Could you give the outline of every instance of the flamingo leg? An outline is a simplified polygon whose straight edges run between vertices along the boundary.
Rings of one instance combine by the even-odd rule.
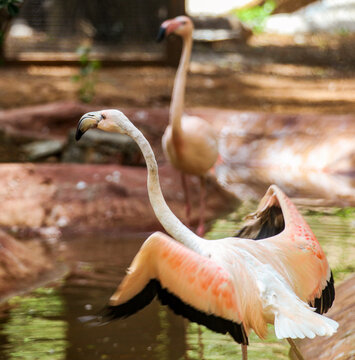
[[[291,338],[287,338],[287,340],[289,343],[291,347],[292,351],[296,356],[298,360],[304,360],[304,358],[301,353],[296,344]]]
[[[243,345],[242,343],[241,347],[242,351],[242,360],[247,360],[248,356],[247,355],[247,345]]]
[[[188,188],[186,175],[183,173],[181,173],[181,180],[184,194],[185,200],[185,207],[186,221],[186,225],[189,226],[190,226],[191,211],[191,206],[189,192]]]
[[[200,178],[200,202],[199,221],[198,227],[197,230],[197,234],[202,237],[205,233],[205,228],[204,219],[206,203],[206,179],[203,175]]]

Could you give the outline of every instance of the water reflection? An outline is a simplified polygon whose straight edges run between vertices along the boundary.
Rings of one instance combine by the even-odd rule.
[[[5,341],[1,345],[3,355],[0,358],[11,360],[28,360],[32,359],[49,360],[62,360],[66,358],[67,338],[66,334],[67,330],[67,323],[60,318],[64,314],[64,309],[62,300],[55,289],[50,288],[48,289],[39,289],[30,296],[21,297],[17,297],[12,300],[13,306],[9,312],[7,321],[2,324],[1,331]]]
[[[154,350],[155,356],[155,357],[160,359],[163,360],[169,360],[170,358],[168,349],[170,344],[170,339],[169,334],[170,326],[167,309],[161,306],[158,312],[158,316],[160,324],[161,331],[157,336],[157,344]]]
[[[106,233],[105,237],[69,239],[68,244],[68,256],[73,266],[73,273],[66,281],[53,288],[41,289],[29,295],[16,298],[11,308],[0,323],[0,359],[76,360],[151,359],[155,360],[230,359],[237,359],[241,357],[240,347],[230,336],[218,334],[175,315],[167,308],[155,301],[136,315],[99,327],[86,326],[77,320],[80,316],[93,314],[100,310],[124,275],[125,270],[148,234],[136,234],[128,236],[110,237]],[[326,208],[303,206],[300,210],[316,234],[327,255],[337,282],[354,270],[353,235],[355,231],[355,208]],[[249,352],[251,359],[271,359],[284,360],[288,359],[288,344],[275,338],[272,325],[270,326],[268,339],[262,341],[251,333]],[[256,202],[244,202],[236,212],[214,222],[208,238],[219,238],[233,235],[241,225],[242,217],[255,209]]]
[[[80,265],[76,272],[62,287],[61,292],[67,308],[66,319],[69,325],[68,334],[70,345],[67,351],[67,359],[73,360],[108,359],[179,359],[183,356],[185,347],[183,319],[175,316],[169,312],[156,301],[135,315],[100,327],[88,327],[76,320],[76,317],[95,313],[103,307],[124,275],[127,268],[147,235],[143,234],[122,238],[118,242],[115,237],[101,240],[93,239],[78,239],[68,244],[75,263],[75,258],[80,258]]]

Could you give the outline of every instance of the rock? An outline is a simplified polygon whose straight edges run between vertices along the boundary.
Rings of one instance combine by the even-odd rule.
[[[0,128],[18,134],[25,136],[31,136],[37,139],[46,139],[61,136],[66,137],[68,130],[75,126],[82,115],[88,111],[97,110],[91,106],[82,104],[78,102],[70,102],[59,102],[13,109],[0,111]]]
[[[105,163],[110,159],[115,163],[128,163],[135,164],[140,160],[136,158],[135,150],[130,146],[122,152],[121,144],[119,152],[124,153],[122,157],[112,155],[118,143],[107,147],[98,140],[103,153],[94,155],[95,160],[84,150],[85,145],[80,145],[88,135],[91,140],[91,132],[86,134],[77,146],[73,138],[73,130],[84,113],[104,108],[107,106],[94,107],[76,102],[59,102],[54,103],[0,111],[0,162],[9,162],[28,161],[29,152],[36,151],[29,156],[34,156],[33,161],[40,160],[42,151],[49,151],[48,156],[52,152],[56,153],[61,143],[69,142],[69,147],[65,149],[64,161],[80,161],[84,159],[97,162],[101,157]],[[161,137],[168,122],[168,109],[144,109],[134,108],[124,109],[120,108],[137,126],[144,134],[152,146],[157,155],[158,160],[163,158],[161,150]],[[27,147],[30,142],[34,144]],[[56,157],[61,159],[61,155]]]
[[[59,157],[63,150],[63,142],[58,140],[44,140],[42,141],[37,141],[29,143],[23,146],[24,151],[27,155],[27,161],[39,161],[54,156]]]
[[[233,18],[232,17],[222,16],[217,17],[213,16],[197,16],[192,18],[196,30],[199,29],[221,29],[230,30],[235,29],[239,27],[239,21],[235,22]]]
[[[114,163],[128,165],[135,165],[139,164],[142,157],[141,152],[137,144],[128,136],[120,134],[109,133],[98,130],[92,130],[84,134],[84,135],[79,142],[75,140],[75,134],[76,130],[72,129],[70,132],[68,139],[68,143],[62,157],[62,162],[91,163],[103,164]]]
[[[342,360],[349,360],[354,359],[355,353],[354,347],[355,341],[355,324],[354,320],[355,306],[354,298],[355,294],[355,275],[353,275],[336,287],[336,295],[334,303],[332,307],[326,315],[339,323],[339,327],[337,333],[330,337],[322,337],[318,336],[313,339],[309,339],[297,340],[297,344],[305,360],[333,360],[337,359]],[[291,359],[297,359],[291,352]]]
[[[62,102],[60,103],[48,104],[37,106],[26,107],[18,109],[6,110],[0,111],[0,162],[42,161],[54,157],[58,160],[60,156],[67,133],[76,123],[82,114],[88,109],[78,103],[72,102]]]
[[[140,231],[161,230],[161,226],[156,218],[149,201],[146,182],[146,168],[113,165],[41,164],[2,164],[0,168],[0,227],[15,227],[19,229],[55,227],[68,232],[108,231],[112,230],[117,231],[127,230]],[[166,200],[176,215],[181,219],[185,219],[184,200],[178,172],[166,165],[160,167],[159,172],[163,192]],[[206,219],[210,220],[221,214],[234,209],[238,202],[234,195],[223,190],[211,176],[207,183],[207,200]],[[199,182],[197,178],[190,177],[189,181],[193,208],[192,217],[192,224],[197,223],[199,216],[198,208],[199,198]]]
[[[0,162],[16,162],[39,161],[47,161],[49,158],[56,157],[56,162],[59,159],[64,146],[63,141],[54,139],[44,140],[41,135],[37,136],[35,133],[31,134],[17,130],[6,128],[0,129]]]
[[[283,114],[260,112],[246,112],[208,108],[185,109],[188,114],[202,117],[211,123],[220,135],[221,160],[216,168],[219,181],[238,196],[261,197],[270,183],[276,183],[286,191],[295,196],[302,196],[306,192],[314,197],[320,197],[331,201],[340,206],[355,204],[355,189],[353,183],[355,156],[355,124],[353,115],[291,114]],[[0,128],[4,129],[0,134],[0,161],[23,161],[28,156],[23,150],[23,145],[41,140],[68,141],[68,146],[65,150],[64,161],[83,161],[143,164],[140,153],[123,140],[115,141],[107,148],[105,140],[96,139],[96,134],[88,131],[78,143],[73,140],[73,129],[84,112],[90,111],[90,106],[74,103],[58,103],[0,112]],[[161,147],[161,138],[168,121],[168,108],[141,109],[137,108],[122,109],[144,134],[150,143],[160,164],[166,163]],[[37,222],[41,223],[42,211],[35,212]],[[22,202],[24,215],[27,211],[26,198]],[[6,219],[8,211],[5,211],[0,217]],[[8,208],[10,212],[14,203],[9,203]],[[89,145],[84,141],[88,135]],[[127,144],[129,151],[123,149]],[[125,144],[122,149],[120,141]],[[47,129],[47,133],[40,130]]]
[[[14,38],[18,38],[22,39],[27,38],[31,38],[34,34],[33,28],[29,26],[27,21],[23,19],[15,19],[12,23],[9,31],[8,36]]]
[[[345,0],[341,1],[337,0],[329,0],[327,1],[317,1],[302,8],[291,14],[276,14],[269,17],[266,21],[264,31],[270,33],[286,34],[290,35],[312,33],[329,33],[333,34],[350,33],[355,33],[355,0]]]
[[[193,17],[195,28],[193,35],[194,41],[197,43],[209,43],[220,46],[223,44],[226,45],[230,44],[231,45],[239,43],[245,43],[252,33],[249,29],[245,28],[241,22],[236,17],[232,16],[226,17],[199,16],[197,17]]]
[[[216,171],[217,177],[220,183],[239,197],[254,198],[258,199],[263,195],[270,184],[275,183],[293,196],[305,196],[314,198],[318,197],[329,200],[331,204],[339,206],[355,206],[355,189],[353,176],[355,160],[355,123],[353,115],[286,114],[243,112],[209,108],[211,109],[191,109],[186,112],[191,115],[200,116],[210,122],[220,134],[220,158]]]
[[[11,129],[4,127],[6,128],[0,129],[0,162],[15,162],[38,161],[44,161],[51,157],[56,156],[58,160],[63,148],[63,141],[53,139],[43,140],[41,135],[37,136],[35,133],[31,134]]]
[[[27,160],[27,155],[23,147],[30,143],[39,140],[36,137],[28,134],[18,133],[15,131],[10,130],[6,128],[0,128],[0,162],[19,162]]]
[[[0,229],[0,299],[24,288],[29,286],[47,273],[53,270],[54,266],[51,257],[44,246],[40,242],[35,240],[24,242],[20,242]]]

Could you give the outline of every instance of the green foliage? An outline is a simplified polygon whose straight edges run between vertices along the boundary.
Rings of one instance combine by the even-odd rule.
[[[341,29],[340,27],[336,33],[340,36],[345,37],[349,37],[347,36],[351,35],[351,33],[349,29],[343,28],[341,26]]]
[[[95,87],[97,80],[97,71],[100,69],[101,65],[100,61],[96,60],[91,60],[90,57],[91,47],[86,45],[85,46],[81,46],[76,50],[80,57],[79,58],[80,68],[79,73],[73,76],[72,80],[80,84],[79,91],[79,96],[80,100],[87,103],[91,101],[95,94]]]
[[[245,9],[240,10],[236,10],[234,13],[239,19],[241,21],[250,27],[254,33],[260,33],[263,31],[266,19],[271,15],[274,10],[276,6],[276,2],[273,0],[265,0],[264,4]]]
[[[344,207],[346,208],[341,208],[336,211],[335,214],[336,215],[343,218],[350,218],[354,219],[355,215],[355,208],[349,207]]]
[[[342,208],[330,208],[325,210],[321,208],[322,209],[308,209],[305,213],[306,216],[328,216],[332,217],[335,216],[346,219],[353,219],[355,216],[355,208],[353,207],[346,207]]]
[[[23,3],[23,0],[0,0],[0,10],[2,9],[6,9],[9,15],[12,17],[16,16],[19,12],[20,5]]]

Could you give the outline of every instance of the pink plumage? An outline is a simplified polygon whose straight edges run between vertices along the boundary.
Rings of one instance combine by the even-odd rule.
[[[334,298],[334,282],[326,257],[313,233],[290,199],[275,184],[270,187],[261,201],[256,212],[248,216],[248,220],[237,236],[216,240],[206,240],[196,235],[177,219],[165,202],[160,188],[157,165],[150,145],[138,129],[118,110],[105,110],[84,115],[78,124],[77,139],[89,128],[97,127],[106,131],[123,133],[131,136],[140,147],[147,163],[148,175],[147,185],[150,200],[156,215],[165,229],[171,236],[158,232],[151,235],[144,243],[134,259],[124,279],[110,300],[110,304],[101,316],[105,320],[129,316],[146,306],[156,297],[175,312],[220,333],[229,333],[237,342],[242,344],[243,359],[246,359],[246,348],[249,332],[253,329],[260,338],[266,337],[268,323],[274,324],[276,337],[286,339],[333,335],[339,324],[323,315],[332,305]]]

